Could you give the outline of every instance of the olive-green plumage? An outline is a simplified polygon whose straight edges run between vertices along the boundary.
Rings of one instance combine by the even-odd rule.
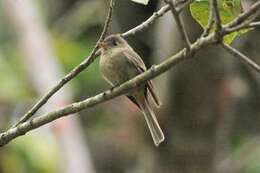
[[[99,44],[102,48],[102,52],[100,61],[99,65],[100,71],[107,82],[108,81],[112,86],[116,86],[132,78],[145,71],[146,71],[145,65],[140,57],[123,38],[119,35],[111,35],[104,40],[104,42]],[[139,86],[131,90],[127,95],[128,98],[136,104],[143,113],[148,126],[155,144],[157,147],[164,139],[164,135],[160,127],[152,109],[149,100],[149,96],[154,101],[157,106],[160,106],[160,102],[154,91],[153,86],[151,81],[146,82],[148,83]]]

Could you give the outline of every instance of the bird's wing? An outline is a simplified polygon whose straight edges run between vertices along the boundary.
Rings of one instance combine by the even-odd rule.
[[[139,55],[134,51],[132,50],[127,49],[123,51],[124,54],[127,58],[129,62],[129,63],[133,64],[140,74],[146,71],[147,70],[145,65],[143,61]],[[147,91],[148,89],[153,99],[157,106],[160,106],[161,104],[161,102],[156,94],[154,90],[154,87],[152,81],[148,81],[146,85],[145,95],[147,99],[148,94]]]
[[[127,58],[129,62],[135,66],[140,73],[144,72],[145,70],[146,72],[146,67],[143,61],[139,55],[134,51],[133,50],[125,49],[123,52],[124,54]]]

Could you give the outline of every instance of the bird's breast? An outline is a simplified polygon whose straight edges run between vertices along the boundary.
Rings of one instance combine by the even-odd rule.
[[[102,54],[99,65],[100,70],[103,76],[109,83],[113,85],[117,85],[122,83],[130,79],[138,74],[138,73],[135,67],[130,63],[129,62],[127,58],[123,53],[122,51],[114,51],[112,52],[108,51],[104,54]]]

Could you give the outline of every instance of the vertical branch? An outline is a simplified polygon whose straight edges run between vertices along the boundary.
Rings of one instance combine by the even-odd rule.
[[[160,17],[162,16],[170,10],[170,6],[168,5],[163,6],[159,11],[153,13],[153,15],[149,17],[146,21],[142,22],[143,23],[133,28],[122,34],[121,35],[121,36],[126,37],[132,35],[133,35],[137,32],[142,31],[144,29],[149,27],[154,21],[155,20]]]
[[[176,11],[179,12],[181,11],[186,7],[195,1],[196,0],[184,0],[186,1],[181,3],[180,1],[175,2],[177,3],[176,6]]]
[[[214,10],[216,18],[216,32],[219,33],[222,29],[222,24],[219,10],[217,0],[212,0],[213,2],[212,3],[212,7]]]
[[[202,35],[202,37],[205,37],[209,35],[210,31],[212,28],[215,21],[214,18],[215,14],[214,11],[213,0],[211,0],[210,3],[210,8],[211,6],[210,10],[210,14],[208,23],[205,30],[204,31]]]
[[[176,10],[175,6],[172,0],[164,0],[165,2],[165,3],[169,4],[169,5],[171,8],[172,13],[175,20],[177,24],[177,27],[180,33],[181,37],[184,42],[185,46],[189,52],[190,48],[191,45],[186,31],[185,31],[183,23],[180,17],[180,13]]]

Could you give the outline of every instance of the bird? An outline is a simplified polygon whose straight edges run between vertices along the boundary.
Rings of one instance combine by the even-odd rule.
[[[99,63],[99,69],[104,79],[110,84],[114,87],[119,85],[125,82],[146,71],[147,69],[142,59],[127,42],[127,41],[118,34],[113,34],[104,39],[104,41],[97,43],[101,49],[101,55]],[[151,106],[151,99],[157,107],[161,107],[161,102],[155,92],[153,87],[152,81],[148,81],[144,84],[142,84],[130,90],[126,95],[139,109],[143,114],[154,142],[155,146],[159,146],[160,143],[164,141],[165,137]]]

